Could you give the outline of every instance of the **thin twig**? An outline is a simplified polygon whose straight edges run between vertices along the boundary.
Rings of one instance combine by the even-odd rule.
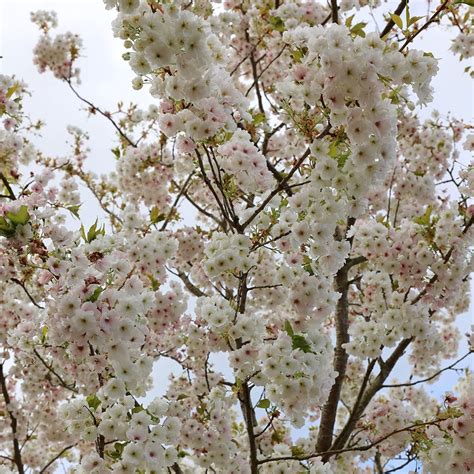
[[[44,309],[46,308],[42,306],[37,303],[26,287],[24,283],[22,283],[19,279],[12,277],[10,280],[15,283],[22,287],[22,288],[28,297],[29,299],[34,305],[40,309]]]
[[[369,444],[364,446],[358,446],[335,450],[331,450],[323,452],[300,456],[284,456],[259,460],[257,464],[263,464],[271,462],[275,462],[289,460],[295,460],[299,461],[304,460],[308,460],[317,457],[322,457],[331,456],[344,453],[344,452],[361,451],[367,451],[393,436],[397,434],[425,426],[435,425],[439,424],[441,420],[436,419],[431,421],[412,424],[403,428],[395,430]]]
[[[248,96],[248,95],[254,86],[257,87],[258,83],[258,82],[263,75],[276,60],[281,56],[288,45],[285,44],[273,59],[261,70],[260,74],[256,75],[254,75],[254,80],[247,90],[244,96]]]
[[[412,382],[403,383],[397,384],[386,384],[382,385],[382,388],[388,388],[407,387],[412,386],[432,380],[439,376],[442,373],[448,370],[453,369],[456,365],[467,357],[474,352],[473,350],[471,350],[460,358],[450,365],[438,371],[429,377]]]
[[[170,209],[160,230],[163,231],[165,230],[169,222],[175,208],[177,208],[177,207],[179,200],[185,191],[189,184],[189,183],[195,172],[193,170],[189,175],[182,187],[181,186],[179,192],[177,195]]]
[[[412,35],[408,37],[402,46],[399,50],[401,53],[405,48],[409,43],[410,43],[423,31],[433,22],[434,22],[439,14],[444,10],[445,10],[450,0],[445,0],[443,4],[441,6],[440,5],[436,11],[425,24]]]
[[[80,95],[74,87],[70,78],[65,79],[70,88],[76,96],[78,98],[83,102],[87,104],[90,108],[92,113],[98,112],[100,114],[108,120],[109,120],[120,135],[129,145],[135,148],[137,145],[125,134],[121,128],[115,121],[111,116],[110,113],[102,111],[99,107],[96,106],[91,102]]]
[[[307,157],[310,155],[311,152],[308,148],[299,159],[290,171],[274,190],[268,195],[260,205],[245,222],[240,226],[243,231],[257,216],[276,195],[285,188],[286,185]],[[315,138],[320,139],[329,134],[329,132],[331,127],[329,123],[321,134]]]
[[[4,175],[4,174],[0,172],[0,178],[2,181],[9,194],[8,196],[4,195],[2,195],[2,197],[6,197],[12,200],[16,200],[16,197],[12,189],[8,180]]]
[[[69,445],[64,448],[46,464],[39,472],[39,474],[43,474],[48,468],[66,452],[74,447],[76,445]]]
[[[33,352],[47,369],[57,378],[60,383],[61,386],[75,393],[78,393],[78,390],[76,389],[74,384],[70,384],[66,383],[64,379],[56,372],[52,365],[49,365],[42,357],[39,353],[36,348],[35,349],[34,347]]]

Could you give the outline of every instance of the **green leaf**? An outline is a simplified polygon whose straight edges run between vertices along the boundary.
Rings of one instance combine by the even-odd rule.
[[[292,338],[292,349],[299,349],[306,353],[312,352],[311,347],[307,340],[306,340],[304,336],[300,335],[293,335]]]
[[[8,238],[13,236],[15,232],[15,228],[10,222],[6,221],[6,219],[1,216],[0,217],[0,235],[4,237]]]
[[[284,22],[281,18],[276,16],[273,16],[269,18],[269,22],[273,27],[276,31],[283,32],[287,29],[286,28],[284,24]]]
[[[8,99],[17,91],[19,87],[19,83],[16,83],[8,89],[6,94],[6,98]]]
[[[284,326],[284,328],[287,333],[290,337],[293,337],[294,333],[293,329],[289,321],[287,320],[286,319]]]
[[[152,287],[153,290],[156,291],[158,290],[160,286],[160,282],[152,275],[148,275],[148,277],[150,280]]]
[[[257,403],[257,407],[264,409],[268,409],[270,406],[270,401],[267,399],[262,399]]]
[[[299,457],[304,455],[305,453],[304,449],[302,447],[293,445],[292,447],[291,445],[291,450],[292,456],[294,456]]]
[[[347,152],[339,154],[337,157],[338,166],[339,168],[343,168],[345,164],[351,153],[352,152],[348,151]]]
[[[471,7],[474,7],[474,0],[457,0],[453,3],[456,4],[463,4],[467,5]]]
[[[86,399],[88,406],[94,410],[96,410],[99,406],[101,403],[100,399],[95,395],[89,395]]]
[[[24,225],[29,221],[30,217],[27,206],[22,205],[16,214],[11,212],[7,212],[7,216],[11,222],[15,225]]]
[[[308,274],[313,275],[314,275],[314,273],[312,267],[312,262],[311,258],[307,255],[304,255],[303,262],[303,268]]]
[[[43,326],[41,332],[41,342],[43,345],[46,341],[47,334],[48,332],[48,328],[47,326]]]
[[[403,22],[399,15],[394,14],[390,14],[390,16],[393,22],[401,29],[403,29]]]
[[[253,118],[253,123],[256,127],[257,126],[262,123],[266,120],[266,116],[265,113],[259,112]]]
[[[364,29],[366,25],[367,27],[367,23],[363,22],[360,22],[353,26],[350,31],[351,31],[352,34],[363,37],[363,39],[366,35]]]
[[[339,154],[338,145],[337,141],[333,141],[335,142],[331,142],[328,153],[331,158],[337,158],[338,154]]]
[[[100,286],[96,288],[92,294],[86,301],[92,302],[96,302],[98,299],[100,295],[104,290],[104,288],[100,287]]]
[[[120,443],[118,442],[114,444],[114,451],[108,451],[107,454],[110,457],[115,460],[120,460],[122,456],[123,451],[125,447],[128,443],[124,442],[125,443]]]
[[[94,240],[97,236],[97,227],[98,219],[96,219],[95,223],[91,226],[87,234],[87,242],[89,242],[89,243]]]
[[[81,236],[85,242],[87,242],[87,238],[85,232],[84,226],[81,223],[80,232]]]
[[[178,401],[183,400],[187,398],[189,398],[189,396],[185,394],[180,394],[177,398]]]
[[[80,231],[83,238],[85,242],[89,243],[96,239],[98,235],[105,235],[105,226],[100,227],[102,228],[97,228],[98,220],[96,219],[95,223],[90,227],[86,236],[84,227],[81,225]]]
[[[421,19],[425,18],[423,17],[425,16],[413,16],[415,17],[411,17],[408,23],[408,26],[410,26],[412,25]]]
[[[116,159],[119,159],[120,157],[120,150],[117,146],[116,148],[111,149],[112,153],[115,155]]]
[[[72,205],[65,208],[72,214],[72,215],[78,219],[80,218],[79,214],[78,212],[80,208],[80,204],[78,205]]]
[[[430,204],[423,215],[423,216],[415,218],[414,221],[418,224],[424,226],[429,226],[430,224],[431,219],[432,207]]]
[[[155,224],[165,219],[166,216],[162,213],[161,214],[159,210],[156,206],[152,208],[150,212],[150,220],[152,224]]]
[[[294,62],[299,63],[301,62],[305,55],[305,51],[302,49],[301,48],[294,50],[291,54],[294,61]]]
[[[345,20],[345,26],[348,28],[350,28],[352,24],[353,19],[354,19],[355,14],[354,14],[350,16]]]
[[[131,409],[132,413],[138,413],[144,411],[144,410],[143,406],[139,405],[135,406],[132,410]]]

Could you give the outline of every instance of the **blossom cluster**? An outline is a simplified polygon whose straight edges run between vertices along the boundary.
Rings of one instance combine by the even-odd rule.
[[[169,200],[168,187],[173,175],[168,163],[162,161],[162,157],[158,149],[153,145],[146,144],[136,148],[127,148],[126,152],[117,164],[117,183],[121,191],[136,202],[142,202],[147,206],[156,206],[162,214],[169,209]]]
[[[463,380],[461,384],[458,398],[452,394],[448,394],[446,398],[448,406],[448,412],[452,414],[438,426],[432,426],[428,428],[429,436],[432,442],[424,454],[423,459],[426,471],[436,474],[440,474],[447,471],[460,474],[471,471],[474,467],[474,460],[470,448],[472,444],[474,435],[473,423],[474,407],[474,402],[472,393],[473,385],[472,377]]]
[[[87,443],[95,443],[98,438],[102,450],[106,450],[107,456],[118,461],[109,465],[98,452],[92,452],[82,457],[78,473],[97,472],[110,472],[115,473],[134,472],[138,469],[146,469],[153,473],[174,464],[177,460],[177,450],[171,446],[176,442],[180,431],[180,422],[175,416],[166,416],[169,409],[167,400],[155,398],[145,409],[127,394],[125,383],[113,378],[97,392],[97,397],[86,399],[79,398],[61,408],[61,413],[66,424],[66,428],[69,433]]]
[[[202,18],[189,11],[179,9],[177,5],[165,4],[152,13],[147,3],[136,2],[125,3],[113,24],[114,35],[125,40],[125,46],[133,50],[124,56],[138,77],[149,77],[151,84],[150,93],[163,99],[161,105],[163,114],[160,120],[163,132],[170,137],[181,131],[185,131],[187,136],[195,140],[202,140],[213,136],[219,129],[233,127],[232,112],[237,111],[243,116],[247,116],[248,101],[235,87],[224,67],[227,53],[217,38],[210,30]]]
[[[68,32],[57,35],[53,38],[49,35],[49,30],[57,26],[57,19],[55,13],[44,11],[39,11],[31,15],[31,20],[44,32],[34,49],[34,63],[40,72],[44,72],[49,69],[58,79],[70,80],[74,77],[79,83],[79,68],[73,66],[75,61],[78,57],[82,46],[82,40],[78,35]]]

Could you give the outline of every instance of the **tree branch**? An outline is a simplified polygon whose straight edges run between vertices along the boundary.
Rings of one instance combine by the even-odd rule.
[[[382,365],[379,373],[364,395],[362,397],[357,407],[355,407],[346,424],[333,443],[330,451],[326,453],[322,456],[322,460],[325,462],[335,453],[332,451],[340,451],[345,445],[357,422],[376,393],[380,390],[396,364],[403,355],[408,345],[412,342],[413,338],[408,338],[402,340],[384,364]]]
[[[12,189],[8,180],[4,175],[4,174],[0,172],[0,178],[3,183],[9,194],[8,196],[4,195],[2,195],[2,197],[6,197],[12,200],[16,200],[16,197]]]
[[[321,457],[323,461],[329,457],[347,452],[352,452],[367,451],[397,434],[400,433],[413,430],[424,426],[437,425],[442,421],[437,419],[430,421],[417,423],[395,430],[367,445],[363,446],[357,446],[345,448],[344,449],[332,450],[320,453],[316,453],[300,456],[293,456],[291,455],[259,460],[257,464],[263,464],[273,462],[292,460],[299,461],[307,460],[318,457]]]
[[[95,106],[93,103],[81,96],[72,84],[71,79],[67,77],[66,81],[70,88],[76,96],[79,99],[90,107],[92,113],[97,112],[111,122],[111,123],[123,139],[131,146],[135,148],[137,147],[136,143],[135,143],[129,138],[112,118],[110,113],[102,111],[99,107]]]
[[[180,189],[170,209],[160,230],[163,231],[165,230],[169,222],[172,215],[174,209],[177,207],[179,200],[184,193],[189,184],[190,181],[194,174],[193,170],[189,175],[182,187],[180,187]]]
[[[42,363],[46,369],[50,372],[57,378],[60,383],[61,386],[75,393],[78,393],[78,391],[75,387],[75,385],[66,383],[62,377],[56,372],[52,365],[49,365],[42,357],[39,353],[36,348],[35,349],[34,347],[33,352]]]
[[[382,38],[389,33],[395,24],[391,16],[391,18],[390,19],[383,30],[380,34],[380,38]],[[400,16],[403,11],[408,3],[408,0],[401,0],[400,4],[399,4],[394,12],[394,14]]]
[[[241,226],[242,231],[250,224],[274,197],[281,191],[285,189],[286,185],[304,161],[311,153],[308,148],[299,159],[290,171],[274,190],[269,194],[253,213]],[[321,139],[330,133],[331,125],[329,122],[326,127],[315,139]]]
[[[55,462],[66,452],[74,447],[76,445],[69,445],[64,448],[47,463],[39,472],[39,474],[42,474]]]
[[[405,48],[409,44],[423,31],[433,22],[435,21],[438,16],[442,11],[446,9],[450,0],[445,0],[442,5],[440,5],[436,11],[424,25],[413,34],[407,38],[403,45],[402,46],[399,50],[401,53]]]
[[[349,342],[348,327],[349,329],[348,312],[348,266],[344,265],[337,273],[335,281],[337,291],[342,293],[337,303],[335,316],[336,334],[336,345],[334,351],[334,369],[338,374],[330,391],[328,399],[323,407],[321,417],[316,447],[316,451],[321,452],[329,450],[332,442],[335,423],[340,396],[348,359],[348,355],[343,345]]]
[[[338,8],[337,0],[331,0],[331,18],[333,23],[338,23],[338,12],[339,6]]]
[[[28,290],[23,282],[22,282],[18,279],[13,277],[9,279],[15,283],[22,287],[22,288],[28,297],[31,302],[38,308],[40,309],[44,309],[46,308],[42,306],[37,303]]]
[[[384,388],[389,388],[408,387],[433,380],[437,377],[442,373],[448,370],[453,369],[456,365],[467,357],[474,352],[472,349],[470,351],[450,365],[438,371],[429,377],[412,382],[403,383],[397,384],[386,384],[381,387]]]
[[[11,400],[8,391],[6,383],[6,378],[3,371],[3,363],[0,363],[0,383],[3,396],[5,403],[5,407],[7,412],[10,419],[10,425],[12,437],[13,449],[13,461],[17,469],[19,474],[24,474],[25,472],[21,454],[20,446],[18,438],[18,424],[17,419],[11,408]]]

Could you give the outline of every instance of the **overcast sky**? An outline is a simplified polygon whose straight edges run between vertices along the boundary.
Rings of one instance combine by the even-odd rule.
[[[14,74],[28,83],[33,96],[25,100],[25,107],[32,119],[41,119],[47,122],[41,137],[36,142],[41,150],[52,156],[60,156],[68,153],[66,124],[77,125],[90,133],[92,150],[86,166],[100,174],[112,170],[114,159],[110,151],[113,146],[114,130],[106,120],[98,116],[89,119],[65,83],[58,81],[49,73],[40,75],[32,63],[32,50],[39,35],[37,28],[30,22],[29,13],[33,10],[55,10],[58,14],[59,25],[58,32],[72,31],[81,35],[84,45],[80,62],[82,84],[80,88],[81,94],[103,109],[113,109],[118,100],[135,102],[144,108],[156,101],[148,93],[146,88],[137,92],[129,86],[134,75],[121,56],[124,51],[121,40],[113,38],[110,24],[115,12],[106,11],[100,0],[0,0],[0,56],[0,72],[4,74]],[[462,63],[449,52],[450,36],[446,31],[436,28],[423,34],[416,44],[418,48],[433,52],[434,56],[440,59],[440,72],[434,80],[435,96],[433,104],[421,111],[421,116],[427,116],[435,108],[443,114],[450,112],[466,121],[472,121],[473,96],[471,82],[463,72],[466,63]],[[82,215],[85,225],[90,225],[100,212],[90,196],[84,194]],[[452,371],[444,375],[439,382],[431,386],[432,393],[441,394],[450,387],[457,376]],[[421,0],[411,1],[412,15],[422,15],[426,13],[426,2]],[[471,304],[471,311],[460,319],[460,327],[465,333],[471,324],[474,310]],[[168,365],[159,365],[154,372],[161,378],[168,369]],[[389,1],[383,8],[387,11],[392,11],[398,2]],[[395,374],[403,380],[403,370]],[[462,352],[468,346],[463,341]]]

